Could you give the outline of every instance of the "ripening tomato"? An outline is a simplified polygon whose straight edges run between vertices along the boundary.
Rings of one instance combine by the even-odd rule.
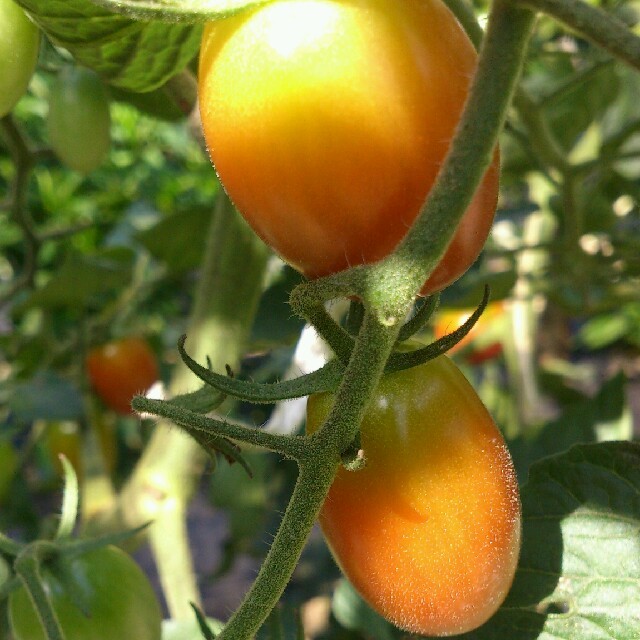
[[[383,258],[395,248],[414,221],[433,184],[446,153],[466,99],[477,56],[471,42],[449,9],[439,0],[277,0],[208,24],[204,30],[199,67],[199,100],[204,133],[211,158],[226,191],[256,232],[289,263],[308,277],[315,278]],[[421,291],[426,294],[443,288],[462,274],[476,260],[489,232],[497,201],[499,164],[497,152],[466,213],[446,254]]]
[[[54,150],[62,162],[71,168],[82,173],[89,173],[98,167],[104,160],[110,148],[110,120],[109,99],[103,83],[93,71],[81,67],[67,66],[61,70],[51,88],[49,99],[49,110],[47,118],[47,128],[49,140]]]
[[[449,358],[441,356],[422,365],[383,377],[361,425],[361,443],[367,465],[360,471],[339,470],[321,512],[320,524],[338,564],[357,590],[376,611],[402,629],[425,635],[450,635],[466,632],[484,623],[500,606],[512,583],[519,553],[521,518],[518,488],[513,465],[501,434],[471,385]],[[333,399],[330,393],[311,396],[307,406],[307,430],[313,433],[327,416]]]
[[[480,364],[499,357],[503,351],[502,340],[505,331],[506,305],[504,301],[497,301],[488,304],[481,316],[468,334],[448,351],[449,356],[457,352],[464,352],[465,360],[471,364]],[[438,311],[434,324],[434,337],[438,339],[457,329],[472,315],[474,309],[443,309]]]
[[[12,0],[0,0],[0,58],[1,62],[0,85],[0,117],[9,113],[26,90],[35,68],[37,62],[40,39],[39,29],[30,21],[20,6]]]
[[[159,378],[159,370],[155,355],[146,341],[138,337],[128,337],[112,341],[91,350],[88,355],[86,364],[90,380],[98,395],[106,405],[121,414],[132,414],[130,403],[134,395],[146,392]]]
[[[48,593],[66,640],[113,640],[118,639],[161,640],[161,610],[153,590],[146,576],[133,559],[120,549],[110,545],[69,559],[60,559],[58,563],[67,562],[64,566],[53,561],[44,565],[41,573]],[[9,618],[15,640],[46,640],[34,607],[25,588],[20,587],[9,595]]]

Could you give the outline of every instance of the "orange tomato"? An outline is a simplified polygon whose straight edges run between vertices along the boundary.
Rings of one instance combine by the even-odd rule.
[[[360,471],[339,470],[320,515],[321,527],[338,564],[360,594],[376,611],[402,629],[430,636],[461,634],[480,626],[495,612],[505,598],[514,577],[519,552],[521,525],[520,501],[514,467],[501,434],[473,388],[453,362],[444,355],[422,365],[383,377],[361,424],[361,443],[367,465]],[[306,428],[313,433],[327,416],[334,397],[327,393],[309,397]]]
[[[86,364],[89,377],[96,392],[106,405],[121,414],[132,414],[130,403],[134,395],[147,391],[159,378],[159,370],[155,354],[144,340],[138,337],[128,337],[112,341],[91,350],[88,355]]]
[[[448,350],[448,354],[463,353],[467,362],[477,365],[499,357],[503,353],[502,337],[505,329],[504,324],[506,309],[505,302],[501,300],[488,304],[483,313],[466,336]],[[473,309],[442,309],[437,313],[433,327],[435,339],[439,339],[455,330],[467,321],[474,311]]]
[[[393,251],[414,221],[435,180],[460,117],[478,57],[468,37],[449,9],[439,0],[277,0],[208,24],[204,30],[199,67],[199,102],[204,133],[211,159],[228,194],[254,229],[283,259],[311,279],[338,272],[358,264],[378,261]],[[444,288],[467,270],[481,251],[493,220],[497,200],[499,163],[497,151],[442,260],[421,291],[425,294]]]

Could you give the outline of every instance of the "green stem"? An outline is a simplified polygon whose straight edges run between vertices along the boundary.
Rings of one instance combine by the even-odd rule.
[[[48,593],[44,588],[40,572],[40,567],[43,559],[52,553],[52,548],[48,543],[39,542],[28,545],[15,561],[14,567],[24,586],[34,606],[46,636],[48,640],[64,640],[64,634],[56,615]]]
[[[299,463],[300,471],[296,485],[280,526],[259,573],[243,602],[230,619],[217,640],[247,640],[254,635],[277,603],[289,580],[341,462],[340,455],[354,439],[368,402],[379,380],[398,333],[399,324],[390,327],[379,321],[375,314],[367,313],[340,387],[336,393],[335,402],[325,424],[307,440],[309,445]]]
[[[207,460],[207,454],[194,439],[165,420],[159,422],[135,470],[120,494],[116,513],[112,514],[112,526],[131,527],[153,520],[154,532],[149,534],[161,581],[171,617],[178,619],[192,619],[193,615],[189,602],[199,603],[200,598],[193,570],[186,528],[186,510]],[[233,208],[221,190],[214,212],[188,330],[190,344],[196,358],[204,360],[209,357],[214,368],[223,369],[226,363],[236,367],[247,342],[261,292],[268,251]],[[199,388],[200,382],[181,361],[174,370],[169,389],[170,397]]]
[[[260,429],[209,417],[162,401],[141,398],[136,400],[136,405],[140,410],[145,411],[167,418],[177,425],[181,425],[188,430],[194,429],[217,436],[231,439],[267,449],[281,454],[289,458],[298,459],[304,456],[306,449],[305,440],[300,437],[273,433]]]
[[[339,458],[334,457],[330,459],[326,458],[312,460],[301,469],[291,498],[276,536],[256,578],[244,601],[229,620],[215,640],[247,640],[253,637],[269,614],[276,605],[295,568],[309,533],[314,524],[340,462]]]
[[[414,291],[418,290],[443,255],[458,224],[491,160],[493,151],[520,74],[534,20],[534,13],[504,0],[497,0],[494,4],[480,53],[477,70],[464,111],[448,155],[418,219],[394,254],[384,261],[397,273],[409,273]],[[386,266],[379,263],[374,266],[383,273],[388,273]]]
[[[623,21],[605,11],[580,0],[519,0],[523,4],[534,10],[543,12],[555,18],[605,50],[634,67],[640,70],[640,38],[633,33]]]

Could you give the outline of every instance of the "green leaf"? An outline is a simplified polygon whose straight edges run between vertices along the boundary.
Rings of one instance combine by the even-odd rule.
[[[150,91],[162,85],[191,61],[199,50],[202,29],[201,25],[173,24],[158,22],[142,22],[114,13],[87,0],[18,0],[54,44],[66,48],[78,62],[93,69],[107,81],[117,87],[139,92]]]
[[[7,404],[18,422],[28,423],[38,419],[51,420],[74,420],[80,418],[84,411],[82,397],[79,390],[67,380],[50,371],[45,371],[37,374],[30,380],[16,384],[10,391]]]
[[[164,218],[151,228],[136,234],[136,239],[156,258],[166,263],[173,273],[182,273],[199,267],[203,258],[208,231],[212,218],[212,208],[195,208],[190,211],[179,212]],[[177,228],[180,232],[176,233]]]
[[[222,17],[264,2],[264,0],[92,0],[95,4],[106,8],[111,11],[143,19],[152,19],[170,21],[185,21],[192,22],[210,18]]]
[[[523,518],[523,543],[520,560],[513,587],[499,614],[479,631],[465,637],[481,639],[490,638],[538,638],[542,640],[572,639],[589,640],[632,640],[640,637],[640,490],[640,445],[627,442],[609,442],[592,445],[578,445],[565,453],[547,459],[532,467],[529,481],[522,490]]]
[[[392,640],[396,637],[394,632],[395,628],[366,604],[347,579],[343,578],[338,584],[334,592],[332,604],[332,612],[339,623],[347,629],[360,632],[367,637],[377,640]]]
[[[588,443],[613,437],[620,439],[630,437],[631,421],[625,397],[626,378],[620,373],[604,383],[596,396],[567,407],[563,415],[545,425],[534,437],[522,436],[508,442],[520,481],[526,479],[529,466],[534,462],[544,457],[564,451],[576,443]]]
[[[89,255],[71,254],[51,279],[42,287],[38,289],[23,302],[19,310],[34,307],[56,308],[67,307],[86,308],[96,302],[96,296],[107,293],[114,292],[127,286],[131,281],[134,258],[134,253],[130,248],[114,247]]]
[[[162,621],[162,640],[195,640],[203,637],[199,628],[198,622],[195,617],[193,619],[183,620],[175,620],[167,619]],[[214,633],[219,633],[222,629],[222,623],[211,618],[207,618],[206,621],[208,625]]]

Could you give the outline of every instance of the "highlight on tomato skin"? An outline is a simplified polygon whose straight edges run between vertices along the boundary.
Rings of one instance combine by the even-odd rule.
[[[145,340],[136,336],[131,336],[112,341],[91,349],[87,356],[86,362],[87,372],[91,383],[97,394],[108,407],[121,414],[128,415],[133,413],[130,404],[134,395],[146,392],[160,377],[159,368],[155,354]]]
[[[206,25],[203,37],[199,73],[199,102],[204,134],[212,162],[228,194],[259,236],[293,267],[313,279],[384,258],[398,245],[416,218],[436,178],[461,114],[478,58],[472,43],[449,9],[439,0],[277,0]],[[443,258],[422,289],[423,295],[440,290],[462,275],[477,257],[487,238],[496,208],[499,177],[499,154],[497,150]]]
[[[521,512],[517,482],[513,464],[501,434],[471,385],[448,357],[442,356],[425,364],[383,377],[361,426],[361,443],[367,465],[360,471],[339,470],[320,515],[320,524],[336,561],[358,592],[376,611],[403,630],[430,636],[445,636],[467,632],[485,623],[501,605],[512,583],[519,554],[521,530]],[[307,430],[311,433],[319,427],[332,405],[332,394],[319,394],[309,397],[307,412]]]

